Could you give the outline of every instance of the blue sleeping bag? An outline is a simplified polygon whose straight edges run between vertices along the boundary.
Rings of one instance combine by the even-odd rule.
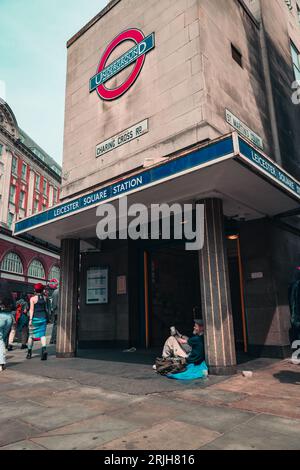
[[[168,374],[167,377],[171,379],[182,380],[194,380],[198,379],[205,378],[208,376],[208,368],[205,361],[200,364],[201,365],[189,364],[187,367],[185,371],[175,374]]]

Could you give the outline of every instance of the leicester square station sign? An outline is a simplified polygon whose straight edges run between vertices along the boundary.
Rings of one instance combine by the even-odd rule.
[[[96,75],[90,79],[90,92],[97,90],[98,95],[104,100],[111,101],[120,97],[129,90],[139,76],[145,62],[146,54],[155,48],[155,32],[146,37],[140,30],[132,28],[121,33],[109,44],[100,60]],[[129,76],[123,84],[113,89],[108,89],[104,84],[132,64],[136,64]],[[133,47],[120,57],[107,66],[107,63],[111,55],[118,46],[127,40],[136,43]]]

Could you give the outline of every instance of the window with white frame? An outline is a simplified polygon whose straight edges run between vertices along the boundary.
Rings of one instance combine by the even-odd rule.
[[[293,42],[291,42],[291,52],[293,61],[293,65],[294,71],[295,79],[300,81],[300,53],[299,51]]]
[[[12,229],[12,227],[14,219],[14,214],[10,212],[8,214],[7,224],[9,229]]]
[[[50,271],[49,276],[49,280],[55,279],[59,281],[60,279],[60,268],[57,266],[53,266]]]
[[[15,253],[11,252],[6,255],[2,261],[1,266],[1,270],[12,273],[17,274],[23,274],[24,272],[23,265],[20,257]]]
[[[44,177],[43,184],[43,194],[46,195],[47,193],[47,181]]]
[[[9,198],[9,202],[12,204],[15,204],[16,188],[14,185],[11,185],[10,188]]]
[[[18,167],[18,161],[16,157],[13,157],[12,160],[12,173],[15,175],[17,175]]]
[[[42,264],[39,260],[36,259],[31,262],[31,263],[28,270],[28,276],[31,277],[41,279],[45,279],[45,272],[44,268]]]
[[[35,188],[38,192],[40,189],[40,175],[36,174],[35,183]]]
[[[20,192],[19,204],[19,208],[24,209],[25,207],[25,192],[23,191]]]
[[[23,180],[26,181],[27,167],[27,166],[24,162],[22,165],[22,175],[21,175]]]

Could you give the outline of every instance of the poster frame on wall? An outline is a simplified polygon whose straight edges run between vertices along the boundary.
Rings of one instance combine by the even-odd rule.
[[[108,266],[91,266],[87,269],[86,276],[86,305],[104,305],[109,303],[109,270]],[[91,281],[96,279],[99,279],[99,283],[95,282]],[[98,293],[94,292],[99,290],[102,291]],[[93,272],[93,277],[90,276]]]

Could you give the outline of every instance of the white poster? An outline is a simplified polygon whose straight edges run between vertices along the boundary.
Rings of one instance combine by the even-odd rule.
[[[94,267],[88,269],[87,274],[87,290],[86,303],[90,305],[93,304],[108,304],[108,268],[102,268]]]

